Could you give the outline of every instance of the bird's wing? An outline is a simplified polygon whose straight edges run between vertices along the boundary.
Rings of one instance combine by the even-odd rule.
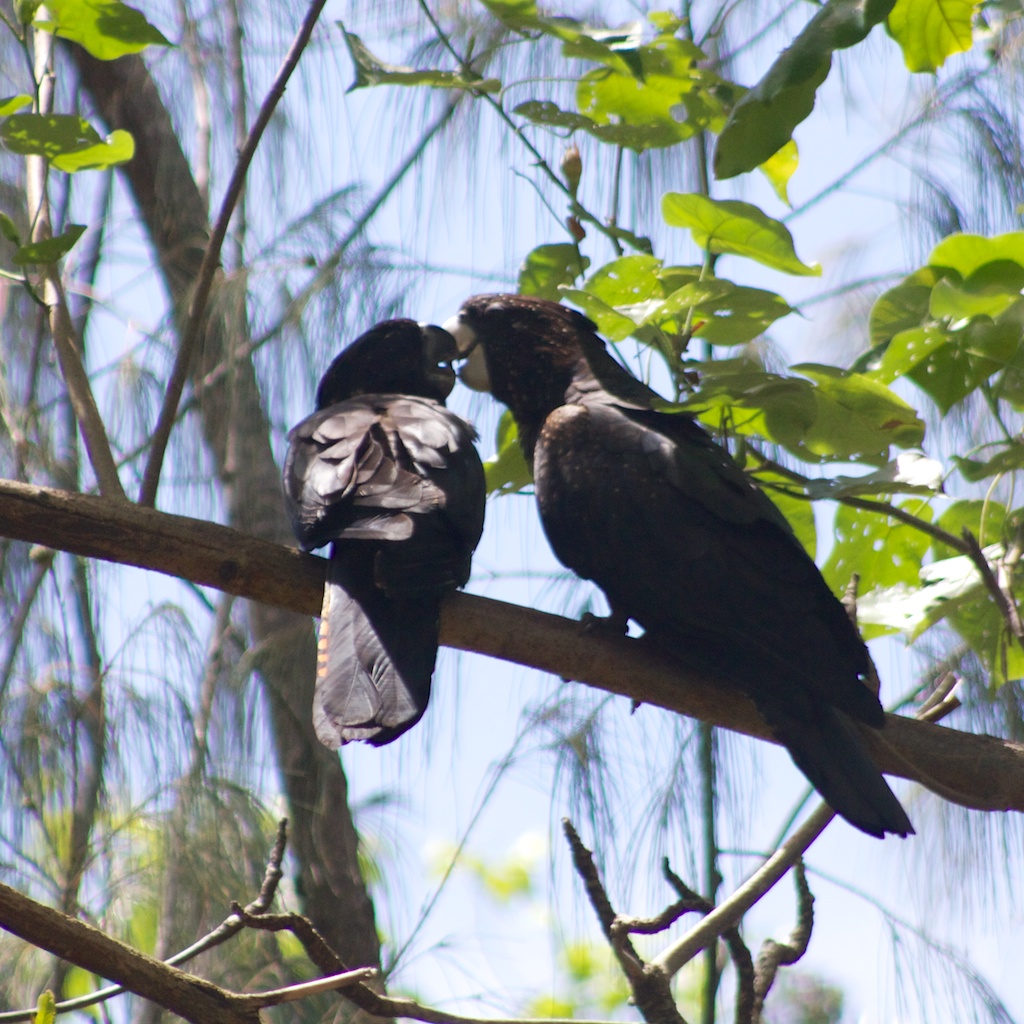
[[[337,539],[406,540],[413,535],[415,517],[449,508],[452,488],[457,492],[463,477],[472,479],[479,462],[472,444],[475,434],[467,423],[430,399],[392,395],[371,395],[348,399],[308,417],[289,432],[289,447],[284,470],[286,501],[296,535],[307,550]],[[467,544],[472,551],[482,525],[482,468],[478,508],[454,512],[464,533],[473,535]]]
[[[865,649],[817,569],[771,501],[749,481],[724,451],[690,420],[621,406],[602,398],[585,404],[563,406],[548,417],[540,434],[534,469],[542,520],[556,554],[570,568],[601,585],[613,607],[638,621],[653,639],[666,646],[681,645],[680,655],[702,663],[706,669],[738,682],[754,697],[796,687],[813,699],[823,699],[858,718],[878,725],[882,719],[877,700],[857,678],[869,666]]]

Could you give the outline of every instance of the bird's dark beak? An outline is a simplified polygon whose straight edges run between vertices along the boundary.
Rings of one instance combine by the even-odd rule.
[[[420,324],[424,339],[425,376],[434,385],[441,400],[447,397],[455,386],[456,374],[451,362],[459,356],[457,342],[445,329],[429,324]]]
[[[455,339],[458,347],[459,356],[465,360],[458,374],[460,380],[471,389],[489,393],[491,386],[484,348],[473,329],[461,319],[461,314],[446,320],[444,327]]]

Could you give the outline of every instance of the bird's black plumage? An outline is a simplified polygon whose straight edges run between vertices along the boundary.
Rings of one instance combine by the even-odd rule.
[[[296,537],[305,551],[332,544],[321,620],[313,714],[317,736],[330,748],[356,739],[382,746],[416,724],[427,706],[438,643],[438,623],[442,596],[468,580],[472,555],[482,531],[486,487],[472,427],[443,406],[456,378],[450,363],[457,353],[455,340],[441,328],[403,319],[381,322],[346,348],[332,363],[317,387],[317,411],[291,430],[283,477],[286,503]]]
[[[512,410],[527,461],[532,463],[541,518],[553,550],[563,564],[602,587],[617,618],[634,618],[662,651],[740,686],[754,702],[802,771],[842,816],[871,835],[912,833],[910,821],[865,750],[853,721],[881,729],[885,717],[876,695],[865,684],[870,662],[863,642],[779,510],[690,416],[657,411],[658,396],[612,360],[590,320],[554,302],[516,295],[480,295],[469,300],[447,325],[469,357],[461,375],[468,384],[489,391]]]

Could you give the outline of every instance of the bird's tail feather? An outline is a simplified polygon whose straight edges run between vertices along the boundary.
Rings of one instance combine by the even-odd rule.
[[[389,599],[372,584],[360,586],[352,581],[368,577],[350,569],[344,559],[330,558],[320,624],[316,684],[313,706],[314,728],[320,741],[333,749],[349,741],[362,740],[378,746],[392,741],[419,721],[427,706],[438,641],[439,596],[420,593],[414,598]]]
[[[761,709],[777,737],[787,748],[794,762],[836,812],[857,828],[880,839],[886,832],[904,836],[915,833],[910,820],[871,758],[857,733],[855,724],[843,713],[826,706],[813,707],[808,715],[795,719],[791,714],[762,706]]]

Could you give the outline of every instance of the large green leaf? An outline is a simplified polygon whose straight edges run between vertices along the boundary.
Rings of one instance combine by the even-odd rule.
[[[901,332],[919,327],[927,319],[931,290],[942,276],[942,271],[928,265],[905,278],[896,286],[883,293],[875,302],[869,315],[869,333],[872,346],[878,346],[889,341]]]
[[[911,72],[934,72],[953,54],[970,49],[972,42],[972,22],[977,3],[972,0],[897,0],[887,18],[887,29],[902,49],[906,66]]]
[[[479,93],[501,91],[501,82],[495,79],[485,79],[479,75],[433,69],[416,69],[409,67],[389,64],[379,59],[365,46],[360,37],[347,31],[342,24],[342,29],[355,71],[355,79],[349,88],[349,92],[365,87],[379,85],[424,86],[463,89]]]
[[[520,268],[518,278],[517,293],[558,301],[561,297],[560,287],[572,283],[586,270],[590,262],[589,258],[581,255],[577,246],[571,243],[553,243],[538,246],[529,253]]]
[[[148,22],[141,12],[117,0],[46,0],[46,9],[54,20],[42,26],[53,29],[59,36],[82,45],[92,56],[102,60],[112,60],[125,55],[139,52],[151,45],[171,45],[161,32]]]
[[[895,0],[829,0],[808,23],[789,47],[783,51],[757,85],[739,100],[718,140],[714,156],[715,177],[723,179],[754,169],[769,159],[791,139],[793,130],[813,109],[816,90],[829,74],[832,51],[851,46],[863,40],[874,26],[887,17]]]
[[[688,228],[698,246],[712,253],[741,255],[755,260],[771,268],[795,275],[816,276],[821,274],[821,266],[804,264],[796,255],[791,234],[782,223],[770,218],[754,205],[736,200],[714,200],[699,194],[685,194],[668,192],[662,198],[662,210],[665,221],[672,226]]]

